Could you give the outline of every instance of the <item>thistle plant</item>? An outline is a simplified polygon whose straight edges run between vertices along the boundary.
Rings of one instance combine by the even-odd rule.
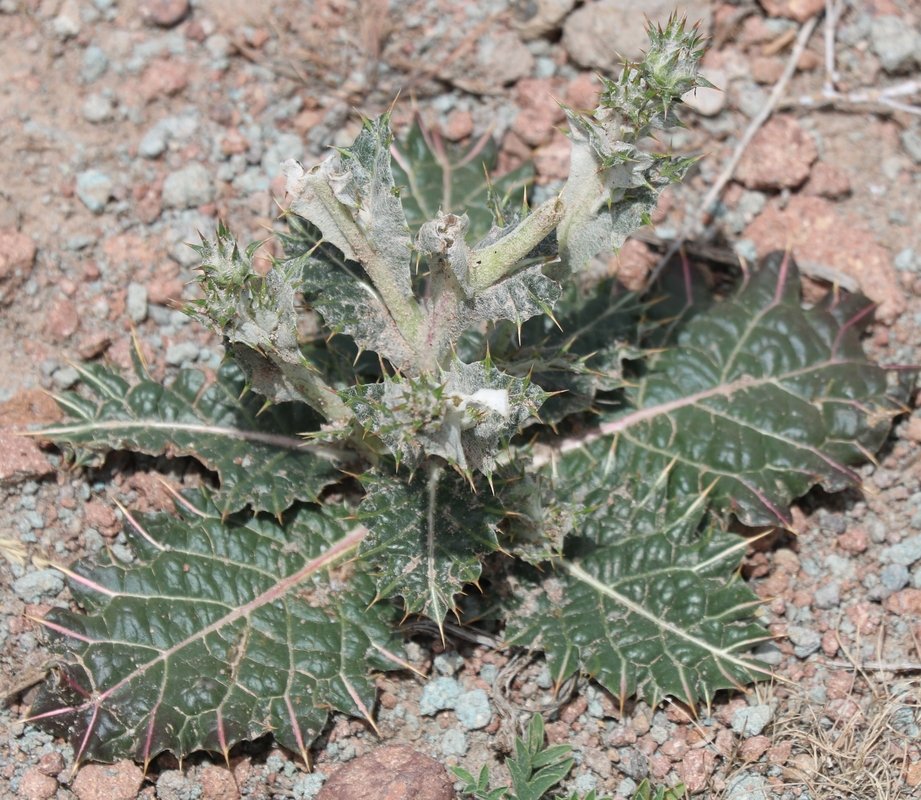
[[[859,333],[872,308],[863,298],[837,294],[815,308],[802,308],[795,263],[782,253],[770,257],[723,302],[713,302],[686,273],[632,295],[607,279],[591,286],[579,273],[646,221],[660,190],[684,175],[693,160],[648,148],[654,134],[677,125],[682,95],[706,84],[696,71],[702,50],[699,34],[674,17],[662,28],[651,28],[648,54],[604,84],[599,106],[591,113],[565,108],[572,145],[571,174],[559,193],[532,209],[506,192],[522,175],[488,185],[482,179],[483,160],[454,158],[417,127],[403,145],[393,142],[388,114],[366,121],[356,140],[313,167],[286,164],[288,204],[279,238],[284,254],[264,273],[253,268],[255,245],[243,248],[223,226],[199,247],[201,298],[190,311],[223,337],[228,359],[211,385],[197,370],[182,370],[168,386],[152,380],[138,357],[133,382],[100,365],[82,368],[85,392],[60,398],[73,420],[44,433],[86,458],[112,448],[192,456],[216,474],[217,486],[176,495],[176,513],[124,514],[135,560],[81,563],[67,570],[79,612],[54,610],[44,622],[60,652],[58,666],[33,705],[32,718],[74,741],[79,759],[152,758],[162,750],[227,752],[237,742],[271,731],[280,743],[306,756],[332,709],[373,720],[375,670],[406,668],[398,626],[401,616],[418,613],[441,625],[462,593],[475,593],[485,559],[494,560],[491,601],[507,613],[503,635],[509,645],[542,650],[556,683],[583,672],[622,700],[637,693],[654,705],[668,695],[693,704],[769,673],[748,652],[768,635],[757,619],[757,599],[737,573],[747,542],[727,529],[732,516],[745,525],[788,525],[788,504],[817,484],[834,491],[858,482],[850,466],[880,446],[904,395],[886,370],[866,360]],[[305,319],[319,332],[305,337]]]

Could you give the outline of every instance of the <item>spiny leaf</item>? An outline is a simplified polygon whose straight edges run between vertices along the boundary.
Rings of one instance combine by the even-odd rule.
[[[324,487],[338,479],[332,450],[306,446],[300,437],[283,432],[316,430],[321,419],[310,409],[302,404],[284,404],[264,409],[264,397],[244,394],[244,379],[239,368],[229,360],[221,366],[216,381],[208,386],[205,375],[198,370],[182,369],[168,388],[145,376],[132,386],[114,370],[93,364],[79,368],[84,384],[93,393],[90,400],[71,392],[58,399],[61,406],[75,420],[44,429],[43,436],[93,454],[121,448],[153,455],[192,456],[219,475],[221,486],[213,501],[226,514],[250,505],[254,510],[280,514],[295,500],[315,500]]]
[[[570,453],[585,443],[602,437],[606,446],[574,454],[567,468],[576,472],[601,469],[616,483],[623,474],[657,475],[667,470],[671,495],[695,497],[707,491],[715,508],[735,513],[746,525],[788,524],[787,505],[818,483],[831,492],[860,482],[848,465],[859,462],[883,443],[893,417],[903,409],[901,390],[889,387],[889,371],[870,362],[862,351],[859,333],[873,306],[859,296],[835,297],[812,309],[802,309],[797,271],[792,259],[779,254],[768,257],[734,297],[695,317],[681,332],[675,346],[650,359],[647,374],[626,396],[635,409],[608,414],[594,432],[562,444]]]
[[[294,214],[288,215],[289,233],[280,235],[287,256],[286,267],[300,273],[300,288],[309,304],[319,313],[328,328],[335,333],[344,333],[352,337],[359,349],[380,353],[399,368],[413,363],[414,356],[374,286],[370,282],[359,264],[346,258],[339,250],[323,237],[319,229],[307,220]]]
[[[425,222],[434,218],[437,212],[467,214],[470,222],[469,235],[476,242],[488,232],[494,221],[490,200],[490,180],[488,175],[494,171],[498,160],[498,146],[487,132],[467,150],[445,142],[437,132],[424,129],[417,118],[404,139],[391,147],[394,159],[393,172],[396,184],[402,187],[401,197],[408,222],[414,233]],[[492,181],[492,192],[499,197],[512,198],[530,184],[533,178],[533,166],[527,162],[518,168]]]
[[[222,511],[203,495],[192,494],[178,506],[179,516],[166,514],[142,515],[126,530],[135,553],[134,563],[79,564],[71,574],[71,588],[85,615],[54,609],[44,622],[64,656],[51,681],[42,688],[32,707],[32,717],[47,729],[72,741],[79,760],[111,761],[127,754],[145,764],[165,749],[180,757],[201,749],[225,754],[234,743],[272,732],[280,743],[306,757],[307,748],[323,729],[330,709],[367,718],[374,703],[375,687],[369,670],[394,668],[400,647],[390,632],[387,606],[368,607],[374,592],[370,579],[360,574],[349,575],[347,587],[330,570],[356,547],[364,531],[352,530],[334,513],[303,506],[290,513],[282,526],[265,516],[238,515],[222,520]]]
[[[192,304],[191,309],[200,320],[218,331],[246,375],[251,388],[274,402],[297,401],[306,402],[332,421],[349,416],[334,391],[325,384],[316,365],[305,357],[299,340],[296,296],[300,289],[300,270],[289,264],[273,263],[265,275],[258,274],[252,267],[252,247],[243,253],[229,232],[219,225],[215,241],[205,241],[198,249],[202,257],[200,282],[205,298]]]
[[[624,372],[624,361],[641,358],[643,352],[635,343],[637,326],[647,305],[636,296],[620,288],[610,280],[601,282],[586,292],[570,286],[554,307],[552,318],[545,315],[532,318],[517,330],[509,324],[498,325],[488,337],[490,354],[497,365],[514,375],[527,375],[551,395],[541,407],[541,420],[552,425],[571,414],[592,409],[598,392],[609,392],[626,387],[631,382]]]
[[[426,471],[421,470],[411,479],[402,481],[375,473],[368,473],[360,478],[368,493],[359,508],[359,517],[371,532],[362,544],[361,556],[376,567],[378,592],[381,597],[403,596],[407,613],[422,614],[440,623],[454,607],[454,595],[462,590],[465,584],[477,582],[481,572],[481,557],[497,548],[495,529],[502,516],[489,507],[483,494],[472,495],[461,476],[429,462]]]
[[[746,650],[765,637],[765,631],[749,619],[757,598],[743,582],[729,580],[741,559],[746,544],[740,538],[711,529],[699,532],[707,501],[702,497],[680,503],[668,501],[664,479],[650,489],[635,481],[626,482],[615,492],[599,477],[582,476],[595,489],[576,495],[594,510],[568,543],[565,556],[556,563],[557,569],[534,585],[535,594],[510,616],[506,639],[512,644],[529,644],[545,651],[551,673],[558,684],[581,669],[622,700],[638,693],[654,706],[669,695],[693,704],[721,689],[741,686],[767,670],[741,657]]]

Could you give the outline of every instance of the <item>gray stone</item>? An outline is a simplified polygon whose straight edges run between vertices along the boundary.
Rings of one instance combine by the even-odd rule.
[[[898,252],[893,259],[893,264],[896,269],[902,271],[918,271],[919,265],[914,249],[910,247],[906,247]]]
[[[820,588],[815,592],[814,599],[814,606],[821,609],[828,609],[838,607],[840,600],[840,585],[838,581],[831,581]]]
[[[433,715],[442,710],[454,708],[461,693],[461,687],[453,677],[440,677],[428,683],[424,688],[419,703],[420,715]]]
[[[797,658],[804,659],[810,655],[818,651],[821,646],[821,635],[813,629],[804,626],[794,625],[788,627],[787,636],[794,645],[794,653]]]
[[[575,5],[575,0],[519,0],[511,4],[513,12],[513,22],[521,37],[526,41],[540,37],[553,30],[559,28],[566,16]]]
[[[75,385],[79,380],[80,376],[76,369],[70,366],[65,366],[58,369],[53,373],[52,378],[54,385],[57,389],[64,390],[69,389]]]
[[[626,747],[618,750],[620,757],[616,767],[625,775],[638,781],[644,779],[649,773],[649,768],[648,759],[645,754],[634,748],[630,747]]]
[[[628,777],[623,779],[618,783],[616,791],[619,796],[626,797],[633,797],[638,788],[638,784],[631,778]]]
[[[731,719],[731,726],[733,730],[744,738],[749,738],[760,735],[772,718],[773,714],[771,707],[764,704],[760,704],[736,710]]]
[[[172,345],[166,350],[165,359],[168,364],[177,366],[197,360],[199,353],[199,346],[193,342],[180,342]]]
[[[156,791],[158,800],[197,800],[201,797],[203,790],[202,786],[195,783],[188,778],[180,770],[167,770],[161,773],[156,783]]]
[[[468,742],[466,734],[456,728],[452,728],[447,730],[441,738],[440,749],[444,756],[452,756],[461,757],[466,754],[468,747]]]
[[[880,582],[882,586],[888,594],[896,592],[907,586],[910,580],[910,575],[906,566],[902,564],[887,564],[880,572]]]
[[[464,661],[463,656],[454,650],[436,655],[433,661],[433,667],[440,675],[449,676],[455,675],[463,665]]]
[[[726,88],[729,82],[729,76],[724,70],[710,69],[703,69],[700,74],[714,85],[711,87],[702,87],[688,93],[682,98],[685,104],[701,115],[709,117],[718,115],[726,106]]]
[[[83,118],[94,124],[97,124],[111,120],[114,115],[114,107],[111,99],[105,95],[100,93],[91,93],[85,100],[82,109]]]
[[[297,779],[292,787],[292,793],[294,800],[313,800],[321,789],[326,780],[326,775],[321,772],[314,772],[308,775],[304,775]]]
[[[148,292],[146,286],[135,282],[130,282],[127,291],[126,310],[130,319],[136,323],[141,323],[146,319],[148,311]]]
[[[95,45],[91,45],[84,51],[80,73],[81,80],[87,84],[93,83],[104,75],[108,68],[109,64],[108,58],[103,50],[99,47]]]
[[[647,21],[664,23],[675,8],[672,0],[595,0],[584,5],[567,17],[564,27],[563,45],[572,60],[582,66],[612,72],[619,68],[623,58],[637,59],[649,45],[646,29]],[[689,0],[681,5],[691,24],[700,20],[704,33],[709,29],[711,15],[710,4],[701,0]]]
[[[166,150],[167,144],[167,137],[165,132],[160,125],[155,125],[144,134],[138,146],[138,153],[143,157],[152,159],[159,157]]]
[[[14,581],[12,587],[15,594],[26,603],[37,603],[43,596],[49,598],[55,596],[64,589],[64,581],[58,570],[47,568],[37,571],[29,572]]]
[[[76,178],[76,193],[81,202],[91,211],[96,214],[102,214],[114,190],[114,183],[108,175],[97,169],[91,169],[79,173]]]
[[[873,19],[870,30],[870,41],[872,49],[879,59],[884,70],[891,73],[908,71],[913,67],[921,53],[921,35],[901,18],[894,15],[881,15]]]
[[[463,727],[468,730],[478,730],[488,725],[492,717],[492,711],[487,693],[481,689],[476,689],[460,694],[456,700],[454,707],[458,720]]]
[[[739,772],[728,781],[724,796],[726,800],[769,800],[772,796],[765,778],[759,775],[743,772]]]
[[[910,566],[921,559],[921,534],[910,537],[897,544],[889,546],[883,549],[880,555],[880,559],[885,563],[892,564],[899,564],[905,566]]]
[[[164,206],[175,208],[191,208],[209,203],[215,198],[215,187],[210,173],[206,167],[199,163],[191,163],[177,171],[170,173],[164,181],[162,196]]]
[[[64,0],[60,7],[57,15],[52,22],[52,28],[55,35],[64,40],[75,37],[80,33],[82,25],[81,21],[80,10],[77,0]]]

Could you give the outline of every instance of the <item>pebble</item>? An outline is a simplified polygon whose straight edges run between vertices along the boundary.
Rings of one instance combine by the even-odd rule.
[[[328,777],[323,772],[315,772],[310,774],[302,776],[296,780],[292,787],[292,795],[295,800],[313,800],[322,787]]]
[[[449,757],[462,757],[466,754],[469,745],[466,734],[455,728],[446,730],[440,741],[440,750],[443,755]]]
[[[215,189],[210,172],[204,165],[195,162],[169,174],[164,182],[162,194],[164,207],[181,208],[191,208],[209,203],[215,198]]]
[[[921,559],[921,535],[916,535],[902,541],[897,544],[884,548],[880,554],[880,558],[884,563],[910,566]]]
[[[144,780],[144,774],[134,763],[124,760],[111,765],[89,764],[79,770],[71,786],[73,793],[81,800],[135,800]]]
[[[82,59],[82,63],[80,73],[80,77],[83,83],[88,84],[93,83],[104,75],[108,68],[109,64],[108,58],[103,50],[99,47],[95,45],[90,45],[84,52]]]
[[[64,390],[72,388],[80,379],[80,375],[74,367],[68,366],[64,366],[56,370],[52,375],[52,380],[54,385],[57,389]]]
[[[893,264],[897,270],[911,272],[918,271],[919,267],[919,263],[916,257],[914,249],[910,247],[906,247],[898,252],[893,260]]]
[[[737,709],[731,717],[731,728],[738,734],[744,738],[749,738],[760,735],[771,720],[773,715],[771,707],[763,704]]]
[[[146,319],[148,311],[148,291],[145,285],[133,281],[128,285],[126,300],[126,310],[129,317],[134,323],[141,323]]]
[[[711,117],[718,115],[726,106],[726,88],[729,82],[729,76],[724,70],[712,69],[701,69],[701,75],[711,83],[713,87],[701,87],[687,94],[682,98],[685,104],[702,116]]]
[[[190,13],[190,5],[189,0],[144,0],[140,7],[141,14],[145,21],[162,28],[170,28],[182,21]]]
[[[898,591],[907,586],[910,580],[910,575],[906,566],[902,564],[888,564],[879,572],[880,583],[887,593],[893,593]]]
[[[455,651],[449,651],[440,654],[435,657],[433,661],[433,667],[440,675],[447,676],[454,676],[463,666],[464,660],[462,655]]]
[[[151,159],[157,158],[166,150],[167,144],[167,137],[165,132],[159,125],[155,125],[145,133],[138,145],[138,153],[143,157]]]
[[[768,121],[756,134],[739,163],[736,172],[736,179],[749,188],[774,190],[799,186],[808,178],[811,166],[819,155],[813,138],[793,116],[779,115]]]
[[[831,581],[815,591],[813,603],[816,608],[823,609],[828,609],[837,607],[840,601],[840,585],[838,581]]]
[[[487,726],[492,718],[492,711],[487,693],[482,689],[475,689],[460,694],[455,701],[454,710],[461,725],[468,730],[476,730]]]
[[[913,67],[921,52],[921,36],[913,26],[906,24],[902,18],[892,15],[883,15],[873,18],[870,29],[870,40],[871,48],[880,60],[880,64],[886,72],[894,73],[907,71]]]
[[[49,598],[55,596],[64,589],[64,581],[61,575],[57,570],[50,568],[29,572],[14,581],[12,587],[14,592],[19,598],[28,603],[37,603],[43,596]]]
[[[437,761],[406,746],[397,746],[380,747],[342,767],[332,774],[317,796],[315,800],[364,800],[370,796],[380,800],[403,800],[408,797],[417,800],[454,800],[453,783],[443,766]]]
[[[728,781],[724,796],[726,800],[770,800],[771,794],[765,778],[759,775],[742,772],[735,775]]]
[[[43,773],[36,767],[31,767],[24,772],[19,784],[19,796],[25,800],[50,800],[57,794],[58,782],[55,778]]]
[[[440,677],[428,683],[424,688],[419,703],[419,711],[421,715],[426,716],[433,715],[442,710],[454,708],[461,693],[461,687],[453,677]]]
[[[179,770],[164,770],[156,781],[156,791],[158,800],[197,800],[201,797],[202,791],[201,787],[189,779]]]
[[[816,652],[821,648],[821,635],[816,631],[810,628],[803,626],[793,625],[788,627],[787,636],[794,645],[794,653],[797,658],[804,659]]]
[[[77,174],[75,189],[78,198],[93,214],[102,214],[113,193],[114,187],[113,180],[105,173],[96,169],[90,169]]]
[[[76,0],[64,0],[60,7],[57,15],[52,22],[52,28],[56,36],[64,40],[76,37],[80,32],[82,27],[81,22],[80,9]]]
[[[94,124],[97,124],[111,120],[114,116],[114,106],[111,99],[105,95],[100,93],[91,93],[85,100],[82,109],[83,118]]]

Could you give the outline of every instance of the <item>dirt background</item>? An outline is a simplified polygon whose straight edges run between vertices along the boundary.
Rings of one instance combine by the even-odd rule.
[[[113,499],[139,509],[170,506],[151,461],[112,458],[101,471],[63,471],[59,455],[14,432],[58,417],[46,392],[71,388],[79,377],[70,363],[99,359],[126,366],[133,332],[158,377],[186,365],[212,371],[221,361],[221,345],[175,309],[193,295],[194,253],[185,245],[224,218],[241,240],[262,238],[283,198],[279,164],[288,157],[317,160],[328,145],[350,143],[364,114],[380,113],[399,95],[394,124],[403,130],[415,112],[451,141],[469,142],[488,129],[502,143],[500,170],[534,159],[538,194],[555,191],[568,166],[558,101],[589,108],[598,85],[593,72],[613,69],[619,53],[635,57],[643,42],[642,15],[663,19],[668,2],[447,0],[124,0],[0,0],[0,546],[0,682],[6,702],[0,713],[0,798],[312,798],[335,770],[382,744],[367,724],[335,716],[316,750],[316,772],[308,774],[292,755],[263,742],[235,751],[230,767],[202,756],[182,765],[162,756],[145,776],[132,763],[86,767],[73,778],[71,749],[20,721],[47,662],[35,617],[70,600],[59,574],[47,566],[125,544]],[[550,739],[572,744],[578,761],[566,788],[626,798],[645,776],[666,785],[682,780],[696,796],[733,798],[921,798],[921,647],[921,416],[906,408],[878,462],[862,468],[863,492],[809,496],[795,508],[796,531],[776,533],[754,545],[745,565],[776,641],[761,648],[779,678],[746,694],[722,696],[695,719],[681,705],[619,707],[587,681],[554,699],[543,663],[453,636],[446,654],[427,632],[417,632],[410,656],[433,680],[382,676],[378,721],[385,743],[407,744],[447,765],[497,764],[525,712],[545,709]],[[652,227],[603,266],[637,287],[660,258],[657,243],[685,232],[725,260],[790,247],[809,276],[812,299],[832,282],[863,291],[880,304],[867,346],[884,364],[921,364],[921,9],[915,0],[707,2],[683,5],[711,36],[705,74],[721,89],[691,97],[687,128],[667,138],[674,150],[704,154],[688,185],[664,195]],[[486,714],[462,705],[431,715],[435,678],[471,702],[487,697]],[[750,125],[768,106],[773,110],[725,181],[720,180]],[[174,483],[195,479],[184,463],[160,464]],[[713,186],[722,186],[718,203],[704,216],[700,204]]]

